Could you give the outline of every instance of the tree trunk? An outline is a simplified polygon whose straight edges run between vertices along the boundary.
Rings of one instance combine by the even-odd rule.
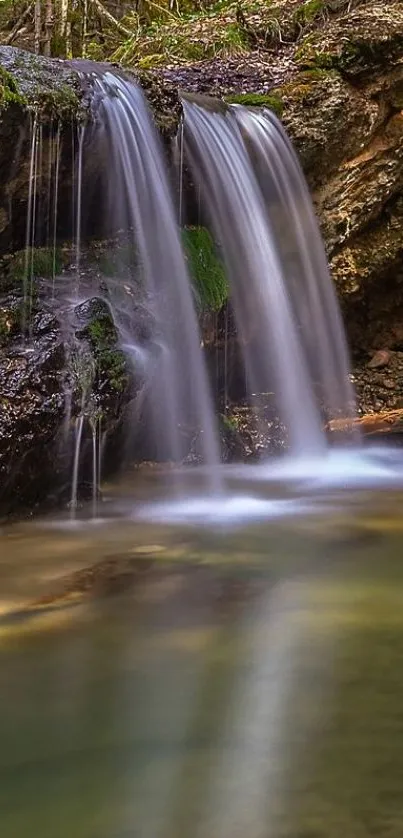
[[[88,22],[88,0],[83,0],[83,14],[82,37],[82,57],[86,59],[87,47]]]
[[[67,26],[69,6],[69,0],[60,0],[60,8],[59,29],[59,33],[62,41],[64,44],[66,40],[67,30]]]
[[[41,38],[42,34],[41,25],[41,0],[35,0],[34,25],[34,45],[35,53],[40,55],[41,47]]]
[[[51,47],[53,30],[54,22],[54,17],[53,0],[46,0],[45,13],[45,35],[43,52],[45,56],[51,57]]]
[[[76,0],[67,0],[66,21],[65,37],[66,51],[66,56],[69,60],[73,58],[73,24],[74,14],[76,6]]]

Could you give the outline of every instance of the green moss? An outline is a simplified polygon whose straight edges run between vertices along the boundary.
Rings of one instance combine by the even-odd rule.
[[[310,102],[315,93],[318,85],[333,74],[334,72],[317,68],[301,71],[293,80],[278,89],[280,97],[288,104],[294,102],[301,104]]]
[[[7,268],[8,277],[12,280],[19,281],[26,279],[26,270],[27,260],[29,265],[28,274],[34,278],[50,278],[55,274],[60,273],[63,266],[63,261],[61,251],[57,249],[55,253],[51,248],[36,248],[33,250],[29,248],[28,258],[25,250],[16,252],[8,263]]]
[[[337,73],[332,71],[325,68],[315,67],[305,70],[303,74],[301,73],[305,78],[309,82],[320,81],[331,76],[337,76]]]
[[[33,90],[32,97],[29,104],[43,117],[47,117],[70,120],[72,118],[78,118],[81,116],[82,104],[80,97],[73,87],[66,83],[58,83],[53,89],[44,88],[39,85]]]
[[[228,296],[228,284],[223,266],[217,255],[214,243],[208,230],[203,227],[187,227],[182,232],[184,248],[188,263],[190,273],[193,279],[196,291],[201,307],[216,311],[221,309]]]
[[[355,75],[373,71],[375,67],[390,66],[401,57],[403,46],[403,33],[399,30],[388,33],[387,29],[378,31],[375,21],[371,27],[354,30],[348,30],[345,35],[342,31],[334,33],[330,31],[328,39],[324,37],[322,33],[312,33],[304,38],[295,55],[295,59],[300,66],[305,69],[313,68],[334,69],[342,74]]]
[[[284,105],[280,96],[276,94],[241,93],[237,94],[232,94],[226,97],[225,100],[228,104],[239,104],[248,107],[265,107],[273,111],[277,116],[281,117]]]
[[[26,106],[26,99],[20,94],[14,77],[2,67],[0,67],[0,112],[11,105]]]
[[[90,323],[87,330],[88,332],[88,336],[95,350],[102,351],[115,344],[117,339],[116,330],[112,321],[108,314],[104,314],[99,316]]]
[[[107,379],[110,387],[117,392],[122,393],[128,385],[128,377],[125,357],[123,351],[116,349],[103,351],[98,358],[98,363],[101,370]]]
[[[322,49],[318,49],[309,35],[303,42],[295,54],[295,59],[298,65],[303,69],[316,69],[329,70],[337,68],[337,60],[335,55]]]
[[[230,432],[236,432],[238,429],[236,420],[232,415],[231,417],[225,414],[220,414],[220,419],[224,428],[225,429]]]
[[[136,64],[137,68],[148,69],[170,63],[187,63],[215,57],[236,54],[246,51],[248,47],[248,34],[236,19],[235,14],[228,14],[221,8],[213,11],[181,16],[170,14],[169,19],[156,19],[148,26],[144,28],[135,27],[135,34],[122,44],[111,56],[111,60],[130,66]]]
[[[117,332],[108,310],[102,301],[94,301],[92,305],[92,318],[84,333],[90,341],[93,351],[97,377],[109,387],[118,392],[123,392],[127,385],[128,377],[124,353],[117,346]]]
[[[314,22],[323,15],[326,10],[325,0],[306,0],[296,11],[294,14],[294,20],[303,27]]]

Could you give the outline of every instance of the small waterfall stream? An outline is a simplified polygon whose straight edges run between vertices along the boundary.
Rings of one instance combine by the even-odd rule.
[[[229,277],[233,303],[252,395],[274,392],[282,419],[288,429],[291,454],[301,456],[323,453],[326,447],[320,404],[322,400],[330,414],[351,415],[354,399],[348,376],[348,359],[341,319],[309,193],[295,154],[277,119],[268,112],[255,111],[238,106],[216,108],[206,107],[184,97],[184,139],[186,155],[199,184],[217,237],[222,247]]]
[[[154,357],[148,359],[148,375],[152,382],[151,395],[153,434],[157,447],[165,458],[178,462],[184,458],[182,425],[187,423],[201,429],[201,447],[203,460],[210,468],[210,488],[217,488],[219,453],[214,417],[206,371],[201,350],[201,341],[191,285],[181,244],[176,214],[170,193],[162,148],[141,90],[133,83],[109,72],[101,76],[94,75],[93,82],[97,102],[96,121],[91,133],[93,142],[101,144],[108,161],[105,173],[105,181],[108,204],[107,209],[117,228],[133,238],[133,245],[139,255],[140,275],[147,306],[155,322]],[[120,333],[127,353],[136,359],[140,352],[131,346],[127,328]],[[132,292],[138,296],[140,290],[137,286]]]

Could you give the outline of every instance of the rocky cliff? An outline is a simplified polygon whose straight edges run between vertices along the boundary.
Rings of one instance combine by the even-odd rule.
[[[397,0],[274,0],[270,3],[246,4],[240,23],[248,40],[248,49],[236,57],[211,59],[195,64],[185,62],[156,71],[158,76],[185,89],[216,95],[247,105],[272,107],[281,118],[298,152],[315,201],[333,276],[339,293],[353,357],[358,368],[357,387],[365,409],[396,407],[403,398],[402,360],[403,340],[403,4]],[[378,350],[389,350],[387,364],[367,370],[366,364]]]

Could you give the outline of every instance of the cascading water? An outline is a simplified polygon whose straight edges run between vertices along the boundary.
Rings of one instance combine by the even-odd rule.
[[[239,106],[206,107],[185,97],[183,101],[185,152],[202,192],[215,232],[223,251],[231,286],[232,298],[252,394],[274,391],[282,418],[288,429],[291,453],[295,455],[322,454],[326,447],[320,403],[324,404],[331,415],[351,416],[354,399],[348,376],[348,360],[342,324],[334,291],[328,271],[323,246],[306,184],[295,154],[278,120],[268,111],[255,111]]]
[[[134,247],[138,253],[140,277],[143,284],[147,308],[151,312],[155,327],[153,350],[146,361],[152,412],[153,432],[157,453],[179,463],[184,457],[183,432],[180,426],[186,424],[201,429],[201,449],[204,462],[210,467],[211,480],[217,485],[218,446],[206,372],[201,351],[201,343],[191,286],[181,245],[174,207],[170,195],[162,148],[141,90],[132,82],[109,72],[92,74],[95,109],[95,124],[89,136],[90,149],[100,148],[108,161],[105,171],[109,216],[116,229],[132,237]],[[124,326],[124,318],[118,316],[122,341],[128,354],[136,361],[140,353],[133,337],[131,347],[128,331]],[[139,297],[139,284],[130,291]]]
[[[225,262],[250,394],[256,401],[269,394],[287,428],[292,456],[322,455],[326,452],[325,419],[335,415],[352,416],[354,401],[348,375],[348,360],[340,315],[308,189],[293,150],[279,122],[267,111],[225,105],[202,97],[183,97],[184,118],[179,131],[180,172],[179,209],[172,202],[163,150],[143,94],[134,81],[88,62],[80,62],[79,70],[92,92],[93,120],[84,127],[72,128],[71,146],[75,164],[72,187],[72,230],[75,247],[75,277],[68,289],[73,320],[76,307],[96,297],[107,306],[128,364],[143,383],[126,411],[127,436],[131,438],[130,413],[135,426],[146,405],[149,410],[152,458],[182,463],[194,438],[205,465],[209,490],[220,488],[219,449],[195,305],[195,293],[188,274],[179,227],[184,223],[183,179],[185,167],[190,163],[195,182],[199,214],[206,211]],[[47,203],[46,240],[53,249],[53,297],[55,293],[55,274],[60,161],[63,141],[60,125],[52,126],[48,157],[44,161],[42,129],[35,117],[31,129],[31,154],[26,251],[25,296],[29,300],[32,289],[32,254],[36,239],[37,215],[42,212],[41,171],[47,165]],[[92,392],[95,379],[79,373],[82,400],[77,414],[72,392],[66,402],[66,426],[69,438],[74,424],[71,503],[74,518],[82,472],[83,451],[88,452],[88,429],[92,440],[93,511],[95,515],[101,474],[99,410]],[[93,175],[105,201],[103,227],[120,268],[110,275],[102,273],[102,285],[94,287],[86,281],[85,264],[81,270],[81,241],[85,228],[86,188]],[[225,406],[228,401],[227,314],[224,365]],[[140,308],[144,312],[146,337],[138,328]],[[57,280],[57,294],[65,294],[63,278]]]

